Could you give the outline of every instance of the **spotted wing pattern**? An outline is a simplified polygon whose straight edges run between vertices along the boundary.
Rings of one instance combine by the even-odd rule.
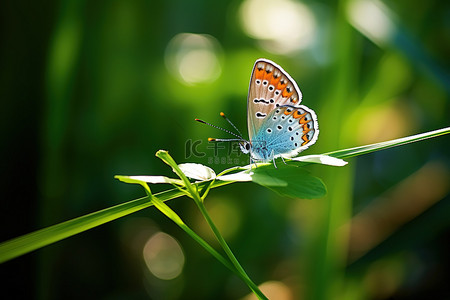
[[[294,80],[279,66],[273,62],[265,59],[258,59],[255,63],[251,77],[247,105],[249,138],[252,145],[251,154],[253,159],[263,161],[268,161],[277,157],[282,157],[289,158],[294,156],[316,142],[319,133],[317,117],[313,110],[301,104],[302,94]]]
[[[281,106],[273,110],[264,121],[261,127],[252,140],[252,155],[255,160],[268,161],[274,158],[279,157],[289,158],[294,156],[316,142],[318,135],[317,117],[314,111],[303,105],[298,106]]]
[[[298,105],[301,101],[302,95],[295,81],[279,66],[270,60],[262,59],[258,59],[254,65],[250,82],[247,105],[248,116],[248,121],[249,139],[252,140],[252,138],[257,132],[268,115],[273,109],[282,105]]]

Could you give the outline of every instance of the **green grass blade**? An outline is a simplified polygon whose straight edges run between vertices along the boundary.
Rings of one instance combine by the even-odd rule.
[[[4,262],[37,249],[103,224],[148,207],[153,205],[147,197],[143,197],[96,212],[58,224],[15,238],[0,244],[0,263]],[[442,129],[385,142],[330,152],[325,154],[335,157],[342,158],[360,155],[388,148],[418,141],[450,133],[450,127]],[[176,189],[172,189],[155,195],[164,202],[184,195],[184,193]],[[232,183],[231,181],[215,181],[210,188],[214,188],[220,186]],[[203,183],[199,185],[200,190],[206,183]],[[280,179],[284,181],[287,179]]]
[[[99,211],[52,226],[36,231],[0,244],[0,263],[1,263],[34,250],[55,242],[74,235],[105,223],[149,206],[150,204],[147,197],[143,197],[132,201]]]
[[[121,175],[117,175],[113,177],[125,183],[135,183],[140,184],[144,182],[147,183],[157,184],[166,183],[174,185],[178,185],[182,186],[184,185],[182,181],[178,179],[169,178],[164,176],[131,176]]]
[[[148,197],[143,197],[111,207],[54,225],[30,233],[4,242],[0,244],[0,263],[2,263],[22,255],[56,242],[98,226],[154,205],[148,199]],[[166,201],[185,195],[177,189],[171,189],[154,195],[162,201]],[[219,181],[214,183],[211,187],[216,187],[232,183]]]
[[[145,188],[148,197],[156,208],[170,219],[203,247],[207,251],[230,270],[239,276],[240,275],[228,261],[213,248],[204,240],[199,236],[189,227],[185,224],[175,211],[174,211],[162,201],[156,197],[152,195],[151,191],[146,182],[133,181],[129,183],[135,183],[139,184]],[[242,279],[245,280],[245,278]]]
[[[450,127],[444,128],[428,132],[407,137],[397,139],[389,141],[383,142],[362,146],[340,150],[326,153],[323,154],[339,158],[346,158],[366,154],[376,151],[389,148],[419,141],[443,135],[450,133]]]
[[[198,189],[194,189],[194,185],[190,183],[190,182],[178,165],[170,155],[167,151],[160,150],[155,155],[162,160],[167,164],[173,168],[173,170],[180,178],[184,183],[191,197],[197,205],[208,224],[211,228],[218,241],[227,255],[229,259],[234,266],[236,270],[240,275],[240,276],[246,283],[259,299],[267,299],[265,295],[261,292],[257,285],[252,281],[238,261],[232,252],[230,248],[224,239],[208,214],[200,196],[198,192]]]

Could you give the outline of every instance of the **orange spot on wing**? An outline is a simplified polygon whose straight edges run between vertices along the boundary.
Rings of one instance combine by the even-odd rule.
[[[287,83],[283,83],[282,85],[281,80],[276,87],[277,90],[284,90],[285,86],[286,88]]]
[[[312,130],[306,125],[308,124],[305,124],[301,127],[303,127],[303,134],[306,134],[310,131]]]
[[[279,75],[277,78],[273,77],[272,78],[270,82],[270,85],[273,85],[274,87],[278,87],[277,86],[281,78]]]
[[[289,112],[287,109],[284,111],[285,116],[286,115],[288,115],[292,113],[292,111]]]
[[[299,121],[300,124],[305,124],[309,122],[311,120],[306,120],[304,115]],[[306,115],[306,113],[303,114]]]
[[[302,146],[303,146],[309,142],[310,141],[307,136],[308,135],[303,135],[302,138],[304,141],[302,144]]]
[[[293,91],[289,92],[288,93],[287,89],[283,89],[282,94],[283,97],[286,98],[290,97],[293,93]]]
[[[273,76],[273,72],[268,72],[266,71],[264,76],[264,80],[268,80],[266,81],[270,82]]]
[[[298,110],[295,110],[293,116],[295,119],[302,117],[303,117],[307,114],[306,113],[300,114]]]
[[[255,78],[258,79],[263,80],[265,72],[265,70],[263,69],[260,70],[256,68],[255,71]]]
[[[302,144],[302,146],[309,142],[310,140],[308,138],[307,133],[312,130],[309,128],[308,127],[306,123],[302,126],[303,128],[303,134],[302,138],[304,141]],[[301,123],[301,120],[300,121]]]

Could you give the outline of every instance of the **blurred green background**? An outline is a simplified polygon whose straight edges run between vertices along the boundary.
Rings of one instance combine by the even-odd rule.
[[[160,149],[168,150],[176,161],[205,163],[217,172],[234,165],[248,163],[248,157],[237,153],[228,144],[219,144],[219,150],[206,141],[208,137],[229,137],[224,133],[192,121],[198,117],[224,127],[230,128],[218,114],[223,110],[246,136],[246,99],[251,69],[256,58],[264,57],[279,63],[297,82],[303,93],[303,103],[317,111],[320,129],[319,141],[304,154],[320,153],[392,139],[448,126],[450,91],[450,1],[376,1],[369,0],[337,1],[252,0],[236,1],[88,1],[1,1],[0,10],[1,165],[0,242],[35,230],[143,196],[142,189],[115,181],[113,175],[171,175],[171,170],[153,155]],[[315,166],[308,169],[327,183],[328,197],[314,200],[287,199],[254,184],[235,184],[213,190],[207,199],[207,207],[236,255],[253,280],[264,285],[269,299],[450,299],[449,277],[450,229],[450,140],[446,136],[351,159],[345,168]],[[1,293],[17,299],[240,299],[250,293],[245,285],[153,207],[78,235],[0,265]],[[179,198],[168,203],[189,225],[217,246],[191,199]],[[169,187],[157,186],[156,191]]]

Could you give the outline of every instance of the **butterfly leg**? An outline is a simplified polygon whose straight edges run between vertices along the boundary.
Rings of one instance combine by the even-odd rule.
[[[257,167],[257,160],[253,160],[253,162],[256,169]]]
[[[283,157],[281,155],[281,158],[284,164],[287,165]]]
[[[255,169],[257,167],[256,160],[253,160],[250,154],[250,161],[249,166],[250,164],[250,169],[252,169],[252,165],[254,162],[255,166]]]
[[[272,151],[270,157],[273,161],[274,167],[277,168],[275,161],[274,153],[273,149]]]

